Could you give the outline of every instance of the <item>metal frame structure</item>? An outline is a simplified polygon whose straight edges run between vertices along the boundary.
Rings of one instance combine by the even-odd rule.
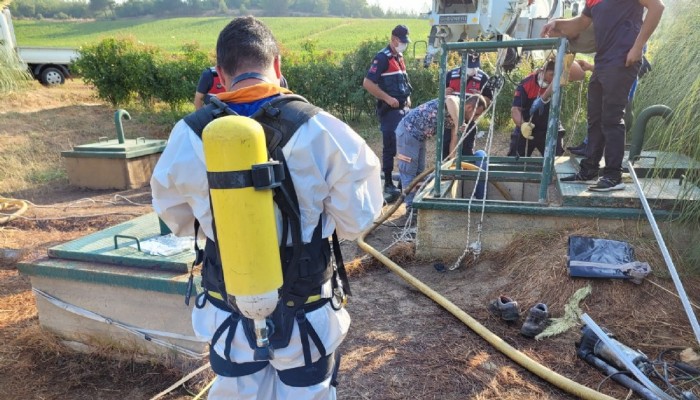
[[[561,76],[563,72],[563,59],[569,42],[564,38],[547,38],[543,39],[502,40],[492,41],[443,43],[442,48],[439,72],[439,82],[444,82],[446,78],[448,52],[453,51],[465,51],[461,64],[466,68],[466,51],[473,50],[481,52],[492,52],[505,48],[520,48],[524,51],[558,49],[555,66],[555,72],[552,84],[553,88],[548,125],[547,129],[545,153],[543,158],[522,157],[516,162],[522,162],[523,166],[519,167],[519,171],[489,172],[489,179],[496,180],[511,180],[531,182],[540,182],[539,197],[539,203],[544,204],[548,202],[547,195],[548,189],[552,176],[558,130],[561,101]],[[439,94],[438,121],[436,146],[435,177],[433,193],[436,198],[442,197],[441,181],[442,177],[462,178],[467,177],[476,177],[477,172],[461,170],[461,162],[457,163],[456,170],[442,169],[440,156],[442,152],[442,133],[444,129],[445,110],[444,106],[446,89],[443,84],[439,84]],[[462,74],[460,89],[460,125],[463,120],[466,82],[466,74]],[[528,170],[528,166],[534,166],[542,164],[541,171]],[[512,163],[515,159],[511,157],[499,158]],[[465,157],[464,160],[475,162],[476,158]],[[497,158],[491,157],[492,162]],[[462,159],[458,154],[458,161]]]

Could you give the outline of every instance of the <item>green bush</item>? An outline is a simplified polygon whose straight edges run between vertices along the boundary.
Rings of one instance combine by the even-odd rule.
[[[211,65],[209,60],[207,54],[200,50],[197,44],[188,44],[183,46],[181,55],[175,56],[161,57],[155,68],[155,77],[154,94],[157,99],[168,104],[173,111],[180,110],[184,104],[192,101],[200,75],[203,69]],[[162,84],[165,82],[169,84]]]
[[[209,58],[196,44],[186,44],[178,54],[167,54],[156,48],[137,43],[130,39],[106,39],[98,44],[82,48],[76,68],[86,81],[96,87],[99,97],[118,107],[136,99],[149,108],[155,100],[167,103],[174,112],[192,100],[201,71],[211,64]],[[311,102],[346,121],[353,121],[374,116],[376,100],[363,88],[362,83],[373,58],[387,43],[383,40],[374,39],[360,43],[355,50],[342,56],[328,51],[317,51],[317,42],[310,40],[304,43],[302,53],[292,54],[284,53],[282,71],[292,90],[305,97]],[[407,71],[413,90],[411,98],[413,107],[437,97],[439,92],[438,75],[439,69],[436,63],[425,69],[421,62],[407,59]],[[510,109],[515,86],[532,71],[532,63],[524,62],[508,75],[496,106],[495,124],[498,129],[508,129],[511,125]],[[567,130],[576,125],[582,133],[585,129],[585,96],[578,102],[580,84],[572,84],[564,90],[561,119]],[[492,74],[496,54],[487,54],[482,57],[482,63],[487,73]],[[449,59],[449,68],[460,63],[459,57],[454,53]],[[579,106],[584,110],[578,114],[578,126],[573,119]]]
[[[107,38],[96,44],[80,48],[80,56],[73,66],[86,82],[96,87],[99,97],[109,102],[115,107],[129,102],[139,90],[147,97],[143,100],[149,100],[152,96],[146,92],[150,89],[140,86],[148,80],[143,76],[153,72],[154,57],[160,55],[157,49],[138,44],[132,39],[123,39]]]
[[[199,49],[196,44],[189,44],[184,46],[181,54],[173,55],[165,54],[158,48],[137,43],[133,39],[125,38],[120,39],[108,38],[94,45],[86,46],[80,49],[81,56],[73,66],[86,82],[96,87],[99,97],[107,101],[116,107],[137,99],[146,107],[150,107],[156,99],[166,103],[173,109],[178,109],[186,102],[192,99],[201,71],[210,64],[207,55]]]

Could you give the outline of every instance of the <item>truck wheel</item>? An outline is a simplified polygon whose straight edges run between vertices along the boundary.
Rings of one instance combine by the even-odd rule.
[[[45,68],[41,73],[40,80],[42,84],[49,86],[57,85],[65,83],[65,77],[62,71],[58,69],[53,67]]]

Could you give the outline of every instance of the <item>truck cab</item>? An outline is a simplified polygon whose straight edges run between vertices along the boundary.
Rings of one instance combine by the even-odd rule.
[[[431,11],[428,17],[432,26],[428,40],[428,49],[425,61],[426,65],[433,61],[434,57],[440,50],[442,43],[472,40],[489,39],[500,36],[521,39],[537,37],[541,28],[549,18],[561,17],[563,13],[564,1],[560,0],[433,0]]]
[[[35,79],[39,80],[43,84],[48,86],[52,85],[63,84],[66,78],[70,77],[70,66],[73,60],[77,59],[79,55],[77,49],[71,48],[61,48],[43,47],[17,46],[15,34],[9,9],[5,8],[0,13],[0,45],[7,53],[15,53],[18,57],[21,63],[25,66]]]

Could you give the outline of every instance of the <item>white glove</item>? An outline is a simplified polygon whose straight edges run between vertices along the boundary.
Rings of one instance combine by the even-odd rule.
[[[535,126],[532,122],[527,122],[522,124],[520,128],[522,136],[526,139],[529,140],[535,139],[532,133]]]

